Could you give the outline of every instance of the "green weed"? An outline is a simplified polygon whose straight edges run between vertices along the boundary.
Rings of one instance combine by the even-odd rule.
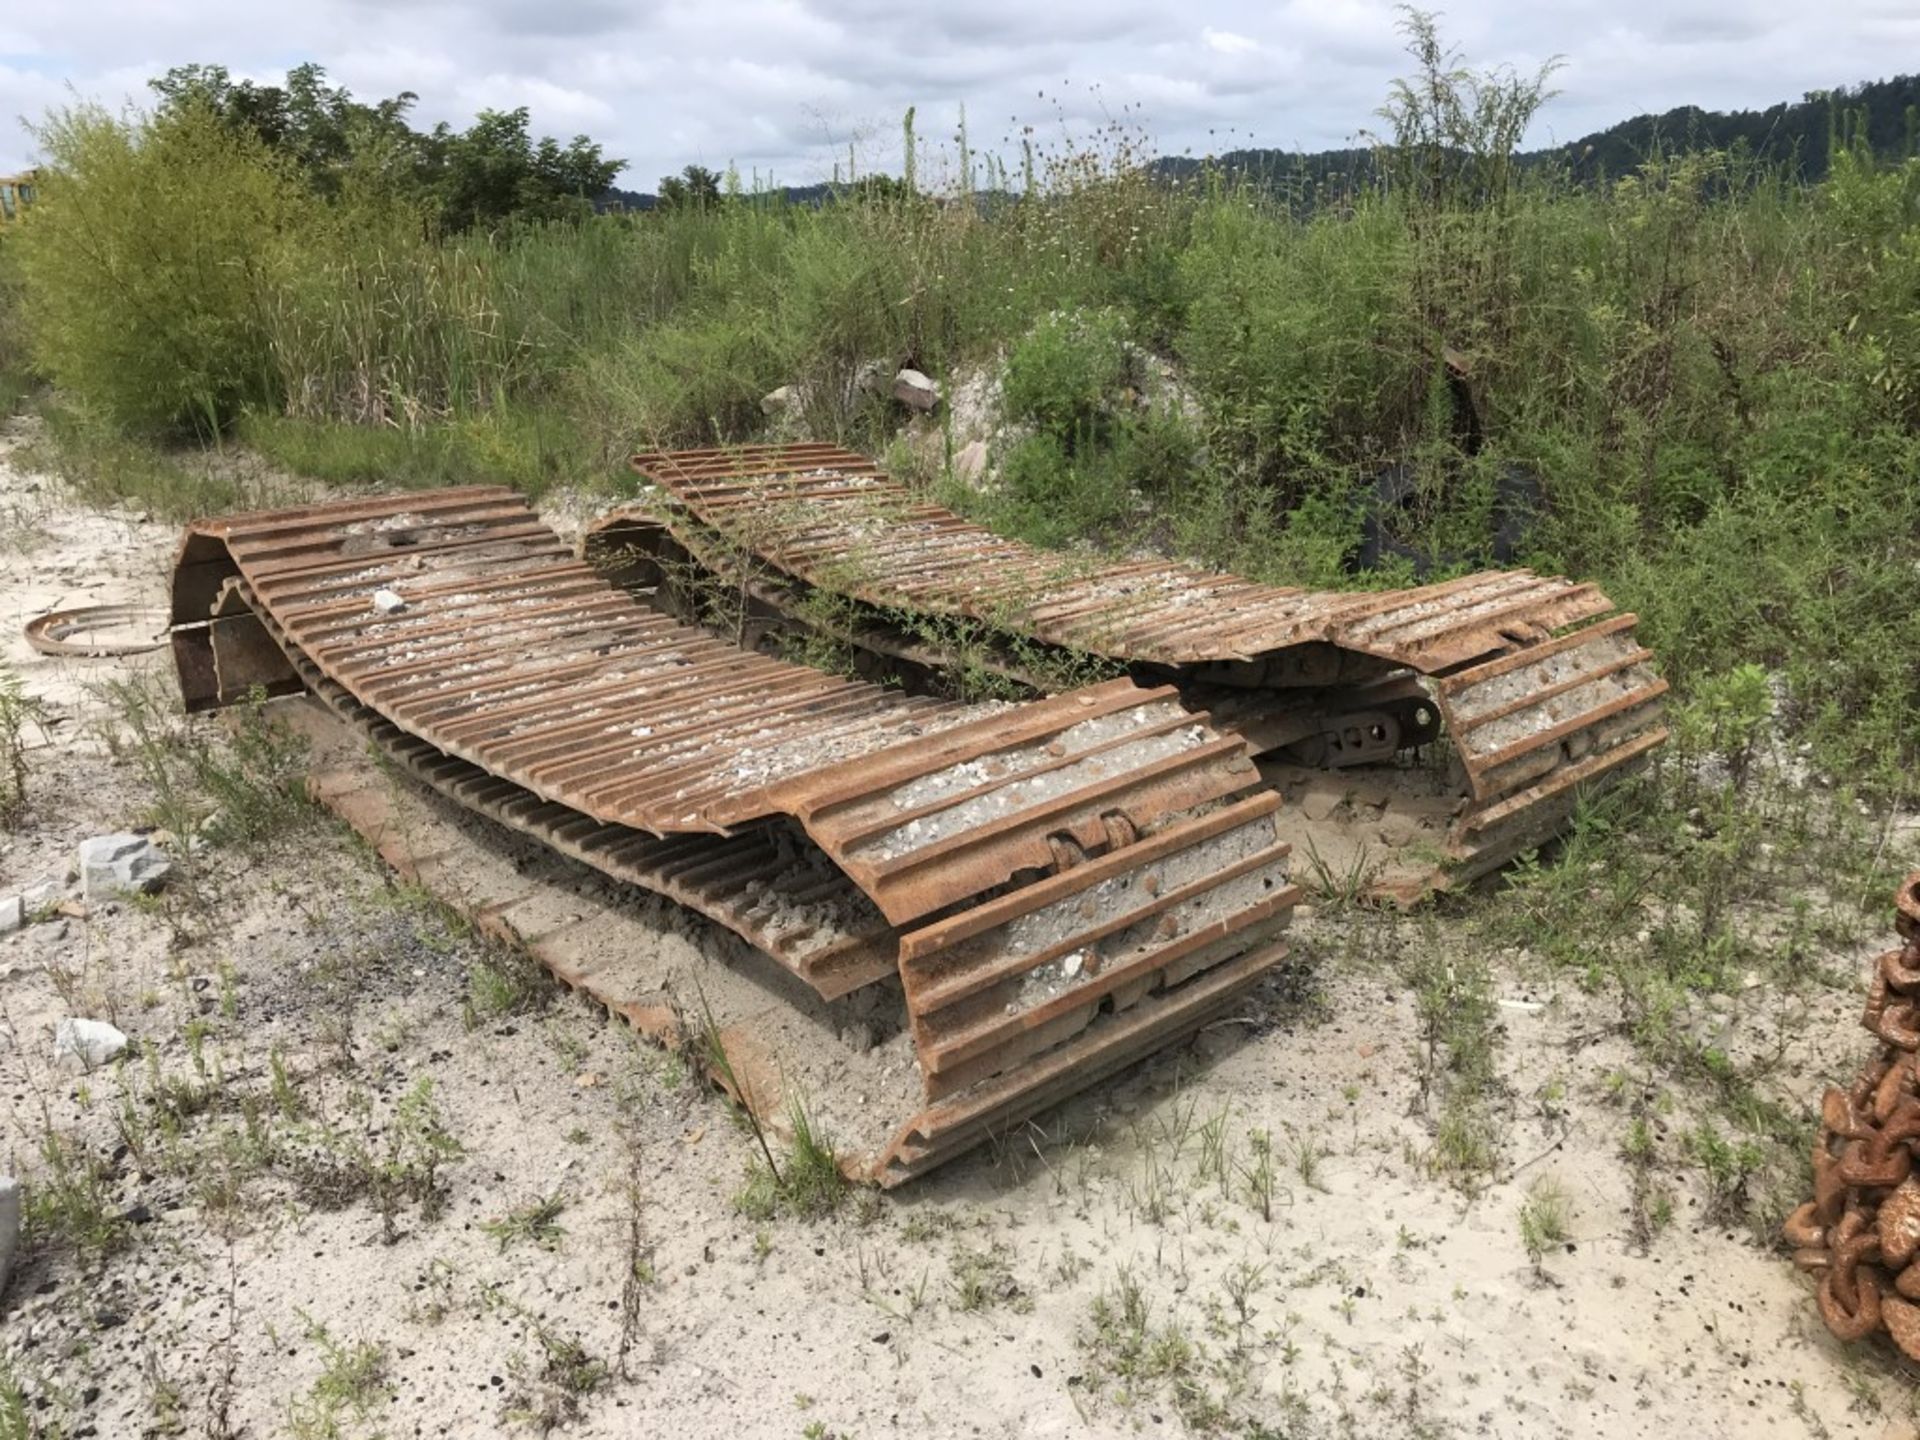
[[[0,832],[15,829],[25,816],[28,808],[28,767],[26,759],[29,727],[44,727],[47,715],[44,705],[26,693],[19,678],[8,665],[0,661]]]
[[[463,1013],[469,1030],[505,1017],[537,1012],[551,1004],[557,992],[552,976],[528,951],[514,945],[492,944],[473,962],[468,974],[468,989]]]
[[[1570,1199],[1558,1181],[1549,1176],[1542,1176],[1530,1186],[1519,1211],[1519,1229],[1523,1247],[1531,1264],[1538,1270],[1546,1254],[1552,1249],[1564,1243],[1569,1238]]]
[[[502,1252],[515,1243],[531,1243],[543,1249],[552,1250],[557,1248],[565,1233],[558,1221],[571,1202],[565,1193],[556,1192],[535,1199],[509,1210],[500,1220],[484,1222],[481,1227],[483,1232],[496,1239]]]

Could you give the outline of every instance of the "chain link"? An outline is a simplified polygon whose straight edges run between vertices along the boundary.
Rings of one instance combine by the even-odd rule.
[[[1896,927],[1903,945],[1882,954],[1876,962],[1861,1023],[1883,1043],[1880,1051],[1863,1069],[1849,1091],[1829,1087],[1821,1103],[1821,1130],[1812,1152],[1814,1197],[1789,1215],[1782,1232],[1797,1266],[1819,1276],[1818,1309],[1829,1330],[1842,1341],[1862,1340],[1884,1327],[1907,1356],[1920,1359],[1920,1228],[1920,1174],[1915,1171],[1915,1142],[1920,1140],[1920,936],[1920,872],[1913,873],[1896,890]]]

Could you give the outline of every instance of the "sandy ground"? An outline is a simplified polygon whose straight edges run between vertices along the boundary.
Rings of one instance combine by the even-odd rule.
[[[1522,956],[1501,957],[1501,1178],[1470,1196],[1431,1172],[1434,1126],[1413,1053],[1414,1011],[1392,959],[1404,945],[1458,943],[1445,921],[1310,917],[1296,928],[1296,964],[1230,1018],[1011,1137],[895,1194],[856,1196],[834,1219],[750,1221],[733,1204],[753,1148],[720,1101],[665,1057],[570,999],[470,1028],[462,1010],[481,951],[338,832],[318,822],[275,848],[213,852],[203,866],[206,908],[112,902],[0,939],[0,1067],[7,1167],[45,1187],[48,1137],[99,1160],[97,1196],[128,1242],[104,1261],[30,1246],[0,1300],[0,1357],[22,1393],[26,1435],[353,1435],[1044,1436],[1222,1433],[1281,1436],[1914,1436],[1911,1377],[1881,1346],[1842,1351],[1817,1323],[1807,1288],[1773,1245],[1707,1223],[1696,1180],[1674,1171],[1675,1222],[1644,1247],[1635,1241],[1621,1140],[1645,1078],[1606,1001],[1542,983]],[[51,605],[161,602],[175,532],[136,514],[86,514],[8,459],[0,440],[0,651],[51,715],[31,754],[33,814],[20,833],[0,836],[0,891],[67,875],[79,839],[140,822],[149,803],[137,771],[103,745],[102,679],[166,666],[166,659],[50,661],[25,647],[19,624]],[[309,1155],[355,1135],[384,1155],[423,1076],[456,1154],[443,1162],[444,1209],[402,1201],[390,1235],[370,1197],[336,1195],[321,1176],[240,1162],[249,1134]],[[1762,990],[1698,1013],[1731,1048],[1778,1047],[1781,1096],[1804,1106],[1867,1050],[1846,988],[1793,1002]],[[70,1013],[109,1018],[133,1036],[137,1056],[121,1070],[81,1076],[52,1064],[52,1027]],[[1519,1209],[1544,1176],[1568,1196],[1569,1238],[1532,1264],[1520,1241]],[[564,1200],[545,1244],[484,1228],[544,1195]],[[660,946],[699,946],[705,930],[663,926]],[[362,1384],[339,1383],[357,1354]]]

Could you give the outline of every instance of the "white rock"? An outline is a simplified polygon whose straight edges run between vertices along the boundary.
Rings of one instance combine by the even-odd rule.
[[[964,446],[955,454],[952,466],[954,477],[960,481],[971,486],[980,484],[986,475],[988,456],[987,446],[984,440],[974,439]]]
[[[375,589],[372,599],[373,608],[381,614],[394,614],[406,608],[406,601],[395,591],[384,587]]]
[[[895,376],[892,389],[893,397],[910,408],[924,413],[932,411],[939,403],[940,393],[938,385],[923,373],[912,369],[900,369]]]
[[[147,837],[126,832],[89,838],[79,845],[78,858],[83,894],[90,898],[100,895],[149,893],[162,888],[172,864]]]
[[[55,1029],[55,1061],[73,1057],[90,1070],[109,1063],[126,1050],[129,1041],[126,1035],[107,1022],[83,1018],[70,1018],[61,1020]]]
[[[771,416],[785,412],[794,407],[796,398],[795,389],[792,385],[783,385],[763,396],[760,402],[760,407],[764,415]]]
[[[16,894],[0,896],[0,935],[23,928],[29,920],[46,910],[59,898],[60,890],[58,883],[52,880],[43,880]]]
[[[4,1294],[21,1227],[22,1215],[22,1193],[19,1181],[11,1176],[0,1175],[0,1295]]]

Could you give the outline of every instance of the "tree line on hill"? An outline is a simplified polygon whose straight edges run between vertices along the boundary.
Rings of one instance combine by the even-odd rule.
[[[233,79],[223,65],[178,66],[151,83],[165,109],[201,105],[284,157],[322,194],[334,193],[350,172],[370,175],[424,202],[444,233],[493,228],[511,219],[560,219],[609,210],[700,209],[728,202],[740,193],[737,177],[694,164],[660,179],[653,193],[619,188],[613,182],[627,167],[584,134],[565,142],[532,135],[527,108],[482,111],[464,131],[442,123],[423,131],[410,123],[415,93],[363,103],[314,64],[297,65],[280,85]],[[1653,155],[1716,150],[1737,153],[1803,182],[1824,179],[1836,146],[1864,151],[1883,161],[1920,155],[1920,75],[1902,76],[1807,95],[1760,110],[1720,112],[1687,105],[1659,115],[1639,115],[1566,144],[1518,152],[1513,161],[1522,170],[1556,167],[1575,184],[1594,184],[1630,173]],[[1214,157],[1162,156],[1150,163],[1153,174],[1186,181],[1209,172],[1308,204],[1391,182],[1376,147],[1359,146],[1314,152],[1243,148]],[[852,180],[770,188],[758,198],[799,205],[892,198],[907,191],[907,182],[882,172]]]

